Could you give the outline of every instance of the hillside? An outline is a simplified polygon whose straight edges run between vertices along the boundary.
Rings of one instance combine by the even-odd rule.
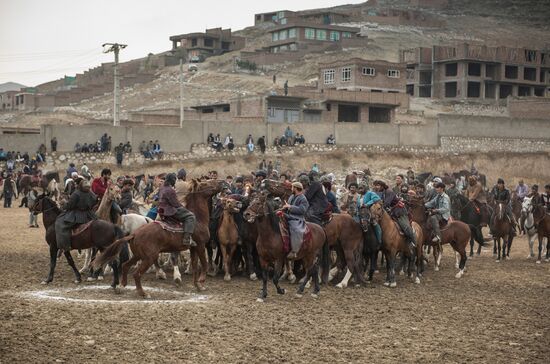
[[[317,80],[318,65],[325,62],[356,57],[397,61],[400,49],[411,48],[419,46],[448,45],[464,42],[484,44],[491,46],[530,47],[542,49],[550,48],[550,2],[529,0],[459,0],[450,0],[447,8],[439,10],[432,8],[423,10],[426,14],[445,21],[445,28],[429,28],[414,26],[394,26],[378,24],[360,20],[338,25],[361,27],[361,33],[369,38],[364,47],[345,49],[341,51],[307,55],[302,60],[264,67],[254,74],[235,70],[233,63],[239,52],[234,52],[211,58],[198,65],[198,72],[185,74],[185,106],[225,101],[238,95],[264,94],[273,89],[272,76],[276,73],[278,83],[275,87],[280,89],[286,79],[290,86],[313,84]],[[122,119],[131,111],[178,108],[179,103],[178,66],[164,68],[154,81],[123,89],[121,93]],[[112,94],[108,93],[69,107],[60,107],[59,111],[72,112],[95,119],[108,119],[112,111]],[[247,38],[246,51],[255,51],[270,42],[267,30],[270,24],[259,27],[248,27],[235,33]],[[378,8],[412,9],[407,0],[378,0]],[[364,4],[338,6],[330,9],[337,11],[353,10],[364,15],[369,2]],[[25,115],[19,115],[11,121],[25,122]]]
[[[26,86],[18,83],[12,82],[8,82],[0,84],[0,92],[13,91],[18,91],[22,88],[28,87]]]

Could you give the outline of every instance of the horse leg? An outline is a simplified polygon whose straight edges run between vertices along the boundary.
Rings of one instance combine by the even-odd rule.
[[[497,256],[497,243],[496,239],[492,239],[494,240],[493,253],[493,257]]]
[[[296,282],[296,277],[293,272],[290,261],[286,259],[285,260],[285,270],[283,274],[290,283],[293,284]]]
[[[173,266],[173,279],[176,285],[180,286],[182,282],[181,275],[179,268],[179,257],[180,253],[178,252],[173,252],[171,253],[170,254],[170,259]]]
[[[66,251],[64,254],[69,265],[72,269],[75,275],[75,283],[81,283],[81,275],[76,266],[75,265],[74,261],[70,252],[71,251]]]
[[[142,259],[137,270],[135,271],[133,275],[136,287],[137,294],[143,298],[150,298],[150,295],[145,293],[141,284],[141,277],[153,263],[158,257],[158,253],[153,257],[146,257]]]
[[[434,267],[434,271],[439,271],[440,259],[440,254],[437,246],[433,246]]]
[[[253,281],[257,280],[257,275],[256,275],[254,262],[253,255],[253,247],[249,244],[243,244],[243,247],[245,247],[246,253],[246,258],[247,274],[249,275],[249,279]]]
[[[191,247],[190,250],[191,265],[192,269],[193,283],[197,289],[198,290],[200,290],[200,286],[198,280],[199,273],[198,272],[198,255],[197,248],[195,247]]]
[[[386,260],[386,279],[384,283],[384,286],[388,286],[389,287],[391,280],[391,271],[389,263],[388,263],[390,259],[389,258],[389,254],[391,253],[384,253],[383,256],[385,256]]]
[[[230,281],[231,279],[229,266],[230,262],[229,261],[228,246],[220,242],[220,249],[222,254],[223,260],[223,268],[225,273],[224,277],[224,281]]]
[[[56,266],[58,249],[55,243],[51,243],[53,244],[50,244],[50,267],[48,276],[46,280],[42,281],[42,284],[48,284],[53,281],[54,271]]]
[[[356,274],[356,279],[358,279],[362,280],[362,276],[361,275],[357,275],[356,263],[355,262],[353,250],[347,249],[345,251],[344,249],[344,254],[347,266],[345,275],[341,282],[336,285],[336,287],[341,288],[346,288],[350,279],[352,276],[352,269]],[[314,279],[315,281],[315,276]]]
[[[377,268],[376,266],[377,264],[377,258],[378,252],[374,253],[373,252],[370,256],[370,261],[368,275],[368,281],[369,283],[373,281],[373,275]]]
[[[542,257],[543,239],[542,234],[539,233],[538,236],[538,257],[536,263],[539,264],[541,263]]]
[[[470,240],[470,254],[469,252],[470,257],[473,257],[474,255],[474,234],[471,235]],[[471,231],[472,233],[474,232],[472,228]]]
[[[550,259],[550,238],[548,237],[545,239],[547,240],[546,249],[545,261],[548,262]]]
[[[452,241],[451,245],[455,251],[455,255],[457,252],[460,256],[460,260],[458,266],[459,271],[455,276],[455,278],[460,278],[463,276],[465,269],[465,265],[467,260],[467,256],[466,251],[467,241],[463,243],[463,245],[461,248],[456,242]]]
[[[198,280],[199,284],[199,290],[202,291],[206,290],[206,288],[204,285],[206,280],[207,270],[207,259],[204,248],[195,247],[191,249],[196,249],[197,251],[197,255],[200,262],[201,268]]]
[[[495,244],[497,247],[497,257],[496,262],[500,262],[501,256],[501,240],[499,236],[496,240],[495,238]]]
[[[283,268],[283,264],[281,262],[277,261],[274,266],[274,270],[273,277],[272,279],[277,291],[277,293],[281,295],[286,293],[286,290],[281,288],[279,285],[279,280],[281,276]]]
[[[82,268],[81,268],[79,272],[82,274],[89,270],[90,269],[91,255],[91,248],[89,249],[85,249],[84,254],[84,264]]]
[[[319,265],[317,261],[313,266],[313,280],[314,286],[313,291],[310,295],[314,298],[318,298],[319,296],[320,289],[319,274]],[[349,272],[349,267],[348,270]]]
[[[264,301],[267,297],[267,284],[268,276],[267,267],[267,263],[263,264],[263,261],[261,265],[262,284],[262,288],[259,295],[257,299],[257,302],[264,302]]]
[[[528,231],[528,240],[530,252],[527,258],[528,259],[532,258],[535,256],[533,248],[534,244],[534,235],[530,235],[532,234]]]
[[[118,293],[117,286],[118,284],[119,286],[119,264],[118,259],[110,263],[110,265],[113,271],[113,281],[111,285],[111,286],[115,291],[115,293]]]
[[[212,276],[216,274],[212,274],[212,273],[214,270],[213,265],[214,267],[213,258],[213,252],[212,243],[210,242],[206,247],[208,258],[208,274]]]
[[[388,257],[388,261],[387,263],[390,268],[390,282],[389,287],[393,288],[397,286],[396,281],[395,271],[396,261],[396,253],[392,254]]]
[[[153,267],[157,268],[156,269],[156,273],[155,274],[157,279],[162,280],[166,280],[166,274],[161,267],[158,260],[157,259],[154,263]]]
[[[139,258],[135,255],[133,255],[130,259],[122,264],[122,272],[121,285],[122,287],[126,287],[127,283],[127,275],[130,268],[139,261]]]

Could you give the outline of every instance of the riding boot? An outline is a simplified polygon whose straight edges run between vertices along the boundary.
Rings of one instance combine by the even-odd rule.
[[[191,239],[192,234],[188,232],[184,232],[183,235],[183,245],[187,245],[191,247],[195,247],[197,246],[195,242]]]

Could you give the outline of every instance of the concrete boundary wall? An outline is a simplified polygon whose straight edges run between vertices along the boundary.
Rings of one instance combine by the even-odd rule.
[[[307,143],[323,144],[331,133],[335,136],[337,144],[354,145],[418,146],[439,147],[443,137],[447,141],[453,138],[503,139],[550,140],[550,120],[515,119],[503,117],[491,117],[452,115],[441,115],[434,119],[426,119],[424,124],[410,125],[387,123],[318,123],[306,122],[289,124],[285,123],[267,123],[256,121],[185,121],[183,128],[168,126],[130,126],[116,127],[105,125],[80,125],[76,126],[56,125],[42,125],[40,134],[0,134],[0,147],[9,150],[34,153],[42,142],[49,150],[51,137],[56,136],[58,141],[58,151],[64,152],[73,150],[76,143],[94,143],[105,133],[111,136],[113,146],[130,141],[136,152],[141,141],[158,140],[165,152],[185,152],[190,150],[192,145],[205,143],[209,134],[220,134],[222,140],[231,132],[236,145],[243,145],[250,133],[256,142],[260,136],[265,136],[268,146],[272,145],[274,138],[282,135],[288,125],[296,133],[304,134]],[[507,145],[513,146],[515,142]]]

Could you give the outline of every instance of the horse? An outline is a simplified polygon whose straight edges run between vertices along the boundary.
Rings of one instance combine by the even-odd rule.
[[[345,275],[341,282],[336,285],[339,289],[347,287],[350,278],[354,275],[357,282],[363,282],[363,276],[360,270],[359,261],[358,257],[361,256],[363,236],[360,225],[348,214],[332,214],[330,221],[323,225],[327,239],[329,248],[336,250],[339,260],[339,268],[341,271],[344,267],[342,263],[345,260],[347,268]],[[286,201],[292,193],[290,185],[277,181],[267,180],[262,182],[262,185],[271,195],[282,198]],[[323,281],[327,281],[332,280],[326,275],[329,275],[329,271],[323,271]],[[335,274],[333,269],[331,276]]]
[[[43,191],[56,192],[54,191],[49,191],[48,188],[49,184],[54,180],[59,184],[60,180],[59,174],[56,170],[51,172],[47,172],[43,174],[39,173],[38,175],[31,175],[21,174],[17,181],[17,188],[23,195],[27,195],[33,187],[40,187]]]
[[[273,205],[273,201],[268,200],[269,191],[261,191],[251,202],[249,206],[245,211],[244,217],[248,222],[256,224],[258,232],[256,244],[260,262],[263,284],[257,302],[263,302],[267,297],[267,289],[268,269],[270,265],[274,266],[273,282],[279,295],[287,292],[278,285],[287,252],[284,249],[279,226],[279,219],[276,215]],[[327,245],[325,232],[319,225],[312,223],[306,223],[311,232],[310,240],[304,242],[296,257],[301,260],[306,274],[304,279],[297,288],[296,297],[302,297],[306,285],[310,278],[313,278],[314,288],[311,296],[317,299],[320,291],[318,257],[320,256],[324,271],[328,271],[329,254]]]
[[[534,246],[534,241],[537,236],[537,230],[535,226],[535,221],[533,215],[533,210],[532,197],[525,197],[522,203],[522,208],[521,215],[525,216],[524,229],[525,233],[527,234],[530,252],[526,259],[534,258],[535,256],[533,248]]]
[[[378,243],[374,228],[374,220],[370,212],[370,209],[365,206],[360,210],[362,219],[360,225],[362,229],[363,241],[362,259],[363,263],[369,267],[367,279],[367,283],[371,283],[373,280],[373,275],[377,268],[377,261],[379,249]]]
[[[530,204],[532,207],[532,212],[534,223],[538,236],[538,257],[536,263],[540,264],[542,259],[543,239],[546,238],[547,240],[545,261],[550,261],[550,214],[547,213],[545,207],[539,201],[535,201],[531,200]]]
[[[419,284],[420,282],[422,248],[423,235],[421,227],[415,222],[412,223],[412,228],[415,234],[417,245],[414,254],[412,254],[406,240],[405,236],[401,234],[396,224],[382,206],[380,202],[376,202],[370,207],[370,211],[373,217],[378,223],[382,230],[382,236],[383,240],[382,249],[386,258],[387,277],[384,285],[393,288],[397,286],[395,276],[396,254],[400,252],[409,258],[408,271],[409,277],[412,277],[412,267],[416,262],[416,276],[413,283]],[[414,259],[414,255],[420,259]]]
[[[121,285],[126,287],[129,268],[139,261],[141,262],[133,275],[137,294],[145,299],[151,297],[143,289],[141,282],[141,277],[157,260],[160,252],[179,252],[189,249],[191,253],[191,261],[194,285],[200,292],[205,290],[206,271],[207,263],[205,252],[205,247],[210,238],[208,226],[209,216],[208,200],[214,195],[228,186],[224,180],[212,180],[200,182],[193,179],[190,192],[186,196],[186,208],[195,213],[196,223],[192,238],[197,245],[193,248],[182,244],[182,231],[175,232],[172,228],[157,222],[141,226],[132,234],[116,241],[98,257],[94,260],[94,267],[98,267],[114,259],[125,244],[129,243],[134,256],[122,266],[122,276]],[[176,262],[174,266],[174,279],[181,282],[181,276]],[[198,259],[201,265],[200,273],[198,267]]]
[[[89,223],[85,224],[74,232],[71,238],[71,249],[88,249],[94,247],[102,251],[115,241],[123,236],[122,230],[117,226],[109,222],[98,220],[94,220]],[[53,281],[54,272],[57,260],[57,255],[58,249],[56,241],[55,226],[55,221],[61,212],[55,201],[43,194],[36,199],[31,211],[36,215],[42,213],[43,215],[43,223],[46,229],[45,239],[49,246],[50,250],[50,268],[48,276],[42,283],[47,284]],[[75,283],[81,283],[81,275],[75,265],[72,257],[70,251],[66,251],[64,254],[75,275]],[[111,286],[115,289],[119,283],[119,263],[112,261],[111,266],[113,270],[113,281]],[[127,251],[121,246],[120,263],[127,261]]]
[[[506,207],[504,203],[498,203],[495,207],[492,230],[495,244],[498,248],[497,262],[500,262],[501,256],[501,247],[502,249],[502,258],[504,261],[508,255],[509,258],[509,253],[511,246],[513,237],[512,224],[507,216],[505,211]]]
[[[469,226],[463,222],[457,220],[449,221],[445,227],[441,228],[441,241],[438,245],[431,241],[432,237],[432,230],[428,220],[426,210],[422,200],[411,197],[409,203],[410,209],[413,217],[413,221],[417,222],[422,228],[424,239],[424,244],[433,247],[433,253],[435,265],[434,271],[439,271],[442,253],[441,245],[450,244],[455,251],[460,257],[460,261],[455,253],[457,261],[455,266],[460,270],[455,277],[460,278],[463,276],[466,262],[467,261],[466,248],[471,239],[471,231]]]
[[[469,256],[474,257],[474,241],[478,243],[477,255],[481,255],[481,249],[485,244],[485,240],[483,236],[481,222],[481,214],[477,212],[475,206],[468,198],[461,194],[456,194],[451,200],[451,208],[459,212],[460,220],[468,225],[470,229],[470,251]]]
[[[226,281],[230,281],[233,262],[233,257],[236,250],[239,237],[239,232],[235,221],[234,214],[238,214],[240,212],[239,201],[229,198],[222,198],[223,209],[223,213],[221,217],[217,231],[218,239],[223,258],[223,268],[225,273],[224,280]]]

